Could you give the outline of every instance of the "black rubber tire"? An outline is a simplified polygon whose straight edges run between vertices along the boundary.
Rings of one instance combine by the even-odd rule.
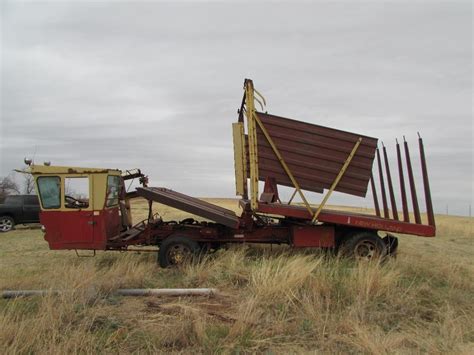
[[[170,236],[161,243],[159,250],[158,257],[158,261],[159,265],[163,268],[180,265],[188,256],[191,257],[197,256],[199,254],[200,250],[199,244],[195,241],[191,239],[185,237],[175,236]],[[183,254],[183,258],[179,260],[172,254],[175,249],[175,253],[179,253]]]
[[[397,255],[398,246],[399,242],[398,243],[398,238],[392,235],[388,234],[386,234],[388,235],[381,240],[385,243],[387,256],[396,257]]]
[[[364,231],[362,232],[358,232],[351,235],[344,241],[339,249],[339,255],[359,261],[382,260],[386,255],[386,246],[383,240],[376,233]]]
[[[14,229],[15,223],[14,219],[12,217],[8,216],[1,216],[0,219],[0,232],[8,232]]]

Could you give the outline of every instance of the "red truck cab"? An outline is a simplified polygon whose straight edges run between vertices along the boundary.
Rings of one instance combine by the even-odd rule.
[[[73,167],[31,165],[30,170],[34,177],[41,207],[40,220],[45,232],[45,239],[49,244],[50,249],[56,250],[61,249],[84,249],[105,250],[108,239],[118,235],[122,229],[122,225],[119,196],[123,188],[123,183],[120,170],[112,169],[79,168]]]

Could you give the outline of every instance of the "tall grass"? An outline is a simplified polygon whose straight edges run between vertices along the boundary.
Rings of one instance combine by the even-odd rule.
[[[402,237],[399,256],[382,265],[376,263],[360,264],[310,251],[299,251],[284,247],[236,246],[205,257],[198,263],[189,263],[178,269],[161,269],[156,265],[155,254],[102,253],[95,258],[75,258],[73,253],[47,252],[38,231],[18,231],[0,236],[0,243],[13,243],[0,250],[1,288],[44,288],[69,291],[57,295],[11,300],[0,300],[0,348],[3,353],[117,353],[198,352],[202,353],[255,352],[298,353],[312,351],[327,353],[473,353],[474,335],[474,286],[472,260],[473,253],[472,236],[469,231],[472,220],[459,229],[444,226],[451,218],[441,219],[440,229],[451,232],[434,239]],[[126,287],[217,287],[221,292],[215,297],[154,298],[150,297],[136,298],[116,297],[112,291]],[[21,261],[15,250],[25,249]]]

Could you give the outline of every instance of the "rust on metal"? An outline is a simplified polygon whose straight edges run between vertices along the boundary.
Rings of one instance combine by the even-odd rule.
[[[399,220],[397,208],[395,198],[393,186],[391,176],[386,147],[385,147],[382,142],[383,149],[383,153],[385,165],[386,175],[387,173],[387,179],[389,191],[389,195],[392,209],[392,213],[393,217],[395,220]]]
[[[378,147],[376,150],[378,167],[379,173],[380,184],[381,188],[382,202],[383,206],[384,218],[390,218],[389,213],[385,189],[384,179],[381,161],[379,150]]]
[[[222,224],[232,228],[238,228],[239,224],[239,219],[233,211],[207,202],[166,188],[154,187],[139,187],[137,190],[137,194],[149,200],[155,201],[178,209]]]
[[[421,137],[418,132],[419,140],[419,146],[421,163],[423,179],[424,189],[425,195],[426,205],[428,220],[429,225],[435,226],[435,221],[433,208],[430,189],[429,182],[428,174],[424,149],[423,141]]]
[[[302,189],[310,191],[322,193],[325,189],[329,189],[342,167],[347,157],[360,137],[364,138],[350,165],[335,190],[357,196],[365,197],[367,190],[378,139],[348,132],[259,112],[255,113],[260,120],[281,154],[284,160]],[[267,176],[274,177],[279,185],[294,187],[293,183],[283,168],[280,161],[267,140],[261,128],[257,125],[259,180],[264,181]]]
[[[404,177],[402,159],[401,155],[400,146],[397,139],[396,141],[397,159],[398,163],[399,177],[402,203],[403,213],[404,219],[403,217],[404,222],[410,222],[410,220],[408,206],[406,193]]]
[[[413,208],[415,217],[415,221],[417,224],[421,224],[421,217],[418,203],[415,183],[413,171],[411,161],[408,144],[405,139],[405,136],[404,138],[404,147],[408,174],[411,193],[412,199]]]

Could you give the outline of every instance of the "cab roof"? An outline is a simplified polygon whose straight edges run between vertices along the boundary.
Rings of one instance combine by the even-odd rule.
[[[57,166],[35,165],[31,165],[29,168],[29,172],[34,175],[45,174],[107,174],[120,175],[122,171],[118,169],[100,168],[72,167],[64,166]]]

